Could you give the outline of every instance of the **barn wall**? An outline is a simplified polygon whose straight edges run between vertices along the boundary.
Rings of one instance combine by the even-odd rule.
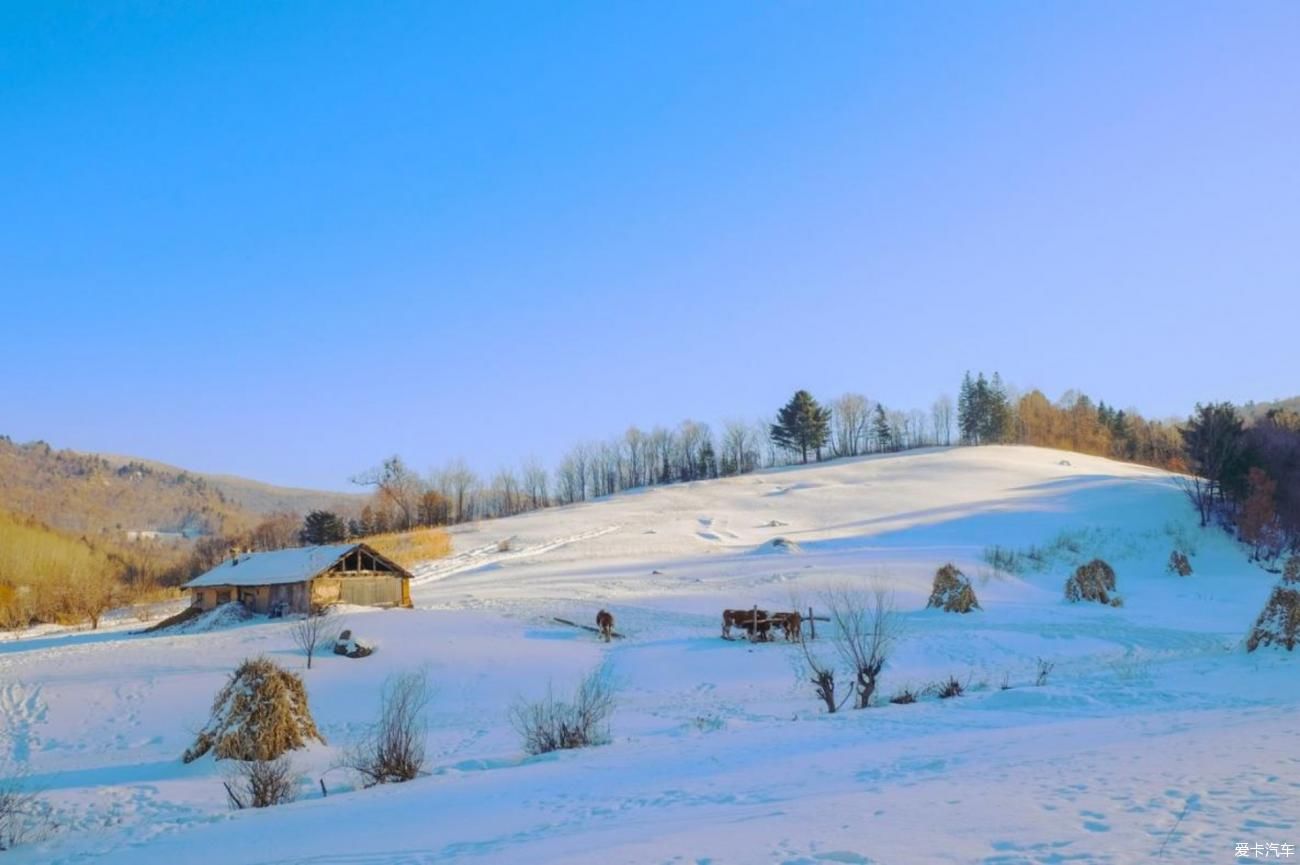
[[[335,603],[345,603],[369,606],[402,606],[408,604],[404,589],[405,579],[390,573],[361,572],[357,573],[331,574],[316,578],[312,583],[312,605],[319,605]]]

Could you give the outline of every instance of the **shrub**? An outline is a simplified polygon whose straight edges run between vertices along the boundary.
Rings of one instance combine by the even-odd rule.
[[[52,826],[51,810],[27,784],[25,769],[12,766],[5,762],[0,764],[0,852],[11,849],[23,843],[41,840]]]
[[[1049,676],[1054,668],[1054,663],[1038,657],[1037,662],[1037,672],[1035,682],[1035,686],[1041,687],[1047,684]]]
[[[1184,577],[1191,575],[1193,571],[1189,559],[1187,555],[1178,550],[1173,550],[1170,555],[1169,561],[1167,567],[1168,572]]]
[[[214,699],[209,721],[183,756],[184,763],[192,762],[212,750],[216,758],[249,761],[273,761],[286,752],[304,747],[311,740],[324,742],[310,714],[306,692],[301,678],[264,658],[246,659],[236,670]]]
[[[422,772],[426,757],[425,740],[427,728],[425,714],[429,699],[427,679],[422,671],[392,676],[385,684],[382,692],[379,717],[367,738],[352,750],[346,759],[346,765],[360,774],[366,787],[389,783],[400,783],[414,779]]]
[[[231,809],[262,808],[292,802],[296,797],[296,781],[292,766],[286,755],[276,759],[240,762],[237,767],[223,782]]]
[[[1065,599],[1071,602],[1090,601],[1112,606],[1112,594],[1116,589],[1116,581],[1114,569],[1103,560],[1096,559],[1079,567],[1071,578],[1065,583]]]
[[[1253,652],[1261,646],[1278,645],[1292,651],[1300,640],[1300,587],[1285,583],[1276,587],[1248,637],[1246,645],[1249,652]]]
[[[916,703],[918,699],[918,694],[909,687],[904,687],[890,698],[889,703],[901,705]]]
[[[935,694],[941,699],[948,699],[962,696],[965,691],[965,685],[954,676],[950,675],[946,680],[931,685],[929,690]]]
[[[931,595],[926,608],[941,608],[946,612],[967,613],[976,609],[981,609],[970,581],[965,575],[949,562],[937,570],[934,578]]]
[[[549,687],[546,698],[532,703],[517,703],[512,710],[511,718],[515,728],[523,738],[525,752],[535,755],[602,744],[608,741],[608,720],[615,707],[613,686],[607,677],[598,670],[587,676],[579,685],[571,702],[557,699]]]

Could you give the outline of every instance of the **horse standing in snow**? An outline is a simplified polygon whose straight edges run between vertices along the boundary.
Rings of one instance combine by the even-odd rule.
[[[602,638],[608,643],[611,639],[615,624],[614,616],[606,610],[602,609],[596,614],[596,623]]]

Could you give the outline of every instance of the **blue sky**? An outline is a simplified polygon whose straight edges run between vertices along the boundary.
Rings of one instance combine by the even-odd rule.
[[[127,453],[290,484],[346,488],[349,475],[397,451],[422,470],[460,455],[484,473],[533,453],[551,463],[570,442],[618,434],[628,425],[759,416],[803,386],[826,398],[851,389],[902,408],[922,407],[980,367],[1055,397],[1069,387],[1154,415],[1183,414],[1199,399],[1268,399],[1300,392],[1300,158],[1300,3],[399,3],[7,3],[0,6],[0,360],[5,386],[0,432],[77,449]]]

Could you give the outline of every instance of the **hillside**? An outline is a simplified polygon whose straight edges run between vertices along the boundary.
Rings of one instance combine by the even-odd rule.
[[[44,792],[61,826],[51,839],[9,853],[16,863],[272,863],[606,863],[610,862],[983,863],[1226,861],[1238,841],[1285,842],[1295,837],[1300,716],[1294,655],[1274,650],[1246,655],[1241,640],[1275,583],[1220,529],[1202,530],[1173,476],[1161,471],[1053,450],[1019,446],[937,450],[864,458],[649,489],[454,530],[455,555],[417,568],[416,611],[347,609],[340,624],[378,647],[368,660],[323,657],[308,671],[285,622],[261,620],[213,632],[149,636],[109,632],[0,642],[0,745]],[[227,811],[221,762],[178,760],[234,665],[261,653],[304,675],[313,715],[327,743],[293,753],[300,801],[258,813]],[[828,715],[812,694],[798,645],[719,640],[722,608],[825,609],[824,587],[884,585],[894,596],[901,633],[882,674],[877,705]],[[340,756],[368,729],[388,675],[425,669],[436,694],[429,710],[427,775],[407,784],[362,791],[340,766]],[[565,691],[596,667],[618,684],[607,746],[526,758],[510,718],[517,701]],[[1076,565],[1096,555],[1114,565],[1122,607],[1065,603],[1061,585]],[[949,560],[971,577],[983,610],[962,617],[924,608],[935,568]],[[588,623],[603,606],[626,637],[606,645],[553,617]],[[925,688],[951,675],[966,687],[963,696],[943,701]],[[847,676],[822,624],[811,648]],[[1181,578],[1164,567],[1172,548],[1190,554],[1194,573]],[[906,687],[923,693],[914,705],[891,705],[887,699]]]
[[[319,507],[348,513],[356,509],[360,496],[280,487],[233,476],[200,474],[149,460],[56,450],[41,442],[18,444],[0,435],[0,509],[30,516],[56,529],[80,534],[124,538],[135,532],[190,536],[230,534],[249,528],[264,514],[287,511],[302,513]]]

